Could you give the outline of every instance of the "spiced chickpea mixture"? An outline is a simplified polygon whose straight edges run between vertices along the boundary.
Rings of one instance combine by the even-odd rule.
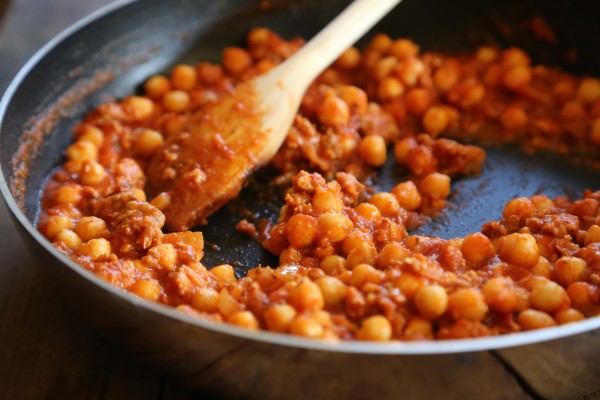
[[[65,164],[53,173],[44,189],[39,229],[61,252],[115,286],[197,317],[250,329],[261,329],[329,340],[414,340],[480,337],[555,326],[594,316],[600,312],[600,192],[586,191],[579,200],[541,196],[515,198],[506,204],[500,220],[486,223],[480,232],[449,240],[412,235],[407,232],[446,206],[452,176],[479,174],[486,155],[482,148],[461,143],[518,144],[526,151],[547,150],[563,154],[590,155],[600,144],[600,79],[577,77],[548,67],[531,65],[530,56],[520,49],[483,47],[469,55],[421,53],[416,43],[379,34],[361,51],[350,47],[309,89],[286,141],[270,164],[290,186],[278,220],[259,237],[263,247],[279,257],[279,265],[255,268],[239,279],[230,265],[219,265],[209,270],[202,265],[203,233],[190,231],[166,233],[164,211],[171,200],[167,193],[149,193],[147,166],[167,137],[185,132],[189,120],[236,85],[282,62],[304,44],[302,39],[285,40],[261,27],[249,32],[247,48],[224,48],[221,64],[175,65],[169,76],[155,75],[144,83],[144,94],[100,105],[74,128],[75,142],[67,148]],[[385,163],[390,147],[398,164],[409,172],[409,179],[396,185],[390,192],[373,193],[365,187],[366,178]],[[253,225],[241,221],[239,229],[253,231]]]

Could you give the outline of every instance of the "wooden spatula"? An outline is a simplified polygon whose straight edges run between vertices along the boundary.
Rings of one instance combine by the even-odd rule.
[[[243,83],[203,110],[181,134],[171,136],[151,160],[148,170],[151,191],[161,196],[162,210],[165,214],[168,228],[175,231],[186,230],[195,225],[205,223],[208,216],[238,194],[245,179],[258,167],[267,163],[275,154],[283,142],[292,124],[303,96],[310,83],[343,52],[393,8],[401,0],[355,0],[343,12],[293,56],[277,67],[249,81]]]

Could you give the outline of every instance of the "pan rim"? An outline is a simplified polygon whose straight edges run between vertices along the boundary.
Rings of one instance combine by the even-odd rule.
[[[600,328],[600,317],[594,317],[570,324],[533,331],[508,334],[490,337],[437,341],[405,342],[399,341],[380,343],[357,341],[342,341],[334,343],[265,331],[250,331],[223,323],[214,323],[181,313],[168,306],[148,301],[108,283],[62,254],[41,234],[18,206],[6,182],[2,168],[0,168],[0,191],[9,211],[18,223],[26,230],[28,234],[52,256],[80,277],[99,287],[108,295],[116,296],[121,300],[152,313],[157,313],[176,322],[182,322],[195,327],[245,340],[298,348],[331,352],[383,355],[431,355],[493,350],[544,342],[578,334]],[[7,108],[21,84],[32,69],[61,43],[89,24],[128,5],[139,2],[136,0],[117,0],[82,18],[55,36],[31,56],[11,81],[0,101],[0,129],[5,121]]]

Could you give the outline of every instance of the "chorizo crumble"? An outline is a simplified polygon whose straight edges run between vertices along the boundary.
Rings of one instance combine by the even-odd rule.
[[[506,204],[500,220],[486,223],[480,232],[449,240],[408,234],[426,216],[445,208],[452,176],[479,174],[486,155],[482,148],[461,143],[499,144],[518,143],[525,151],[548,150],[563,154],[589,155],[600,143],[600,79],[577,77],[548,67],[531,65],[530,56],[518,48],[481,47],[470,55],[422,53],[413,41],[377,34],[362,52],[352,46],[310,86],[285,143],[271,163],[291,185],[277,223],[261,234],[246,220],[237,227],[259,239],[265,249],[280,257],[278,266],[254,268],[238,280],[231,265],[219,265],[209,270],[202,265],[204,243],[202,232],[164,232],[165,210],[171,199],[164,192],[147,199],[149,161],[168,136],[185,132],[189,120],[237,84],[279,64],[304,44],[302,39],[285,40],[265,28],[250,31],[246,48],[224,48],[221,64],[176,65],[168,76],[154,75],[144,83],[144,94],[100,105],[74,128],[75,142],[67,148],[65,164],[54,172],[44,189],[38,228],[61,252],[115,286],[210,321],[328,340],[366,340],[373,341],[469,338],[510,333],[565,324],[597,315],[600,311],[600,192],[586,191],[579,200],[538,195],[513,199]],[[390,146],[397,163],[410,170],[410,179],[398,183],[390,192],[368,193],[364,178],[385,163]]]

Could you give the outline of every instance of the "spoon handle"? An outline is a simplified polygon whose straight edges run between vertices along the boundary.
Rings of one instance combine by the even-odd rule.
[[[402,0],[355,0],[340,14],[285,63],[286,74],[296,77],[295,81],[299,84],[304,83],[309,84],[347,49],[359,39],[394,7]]]

